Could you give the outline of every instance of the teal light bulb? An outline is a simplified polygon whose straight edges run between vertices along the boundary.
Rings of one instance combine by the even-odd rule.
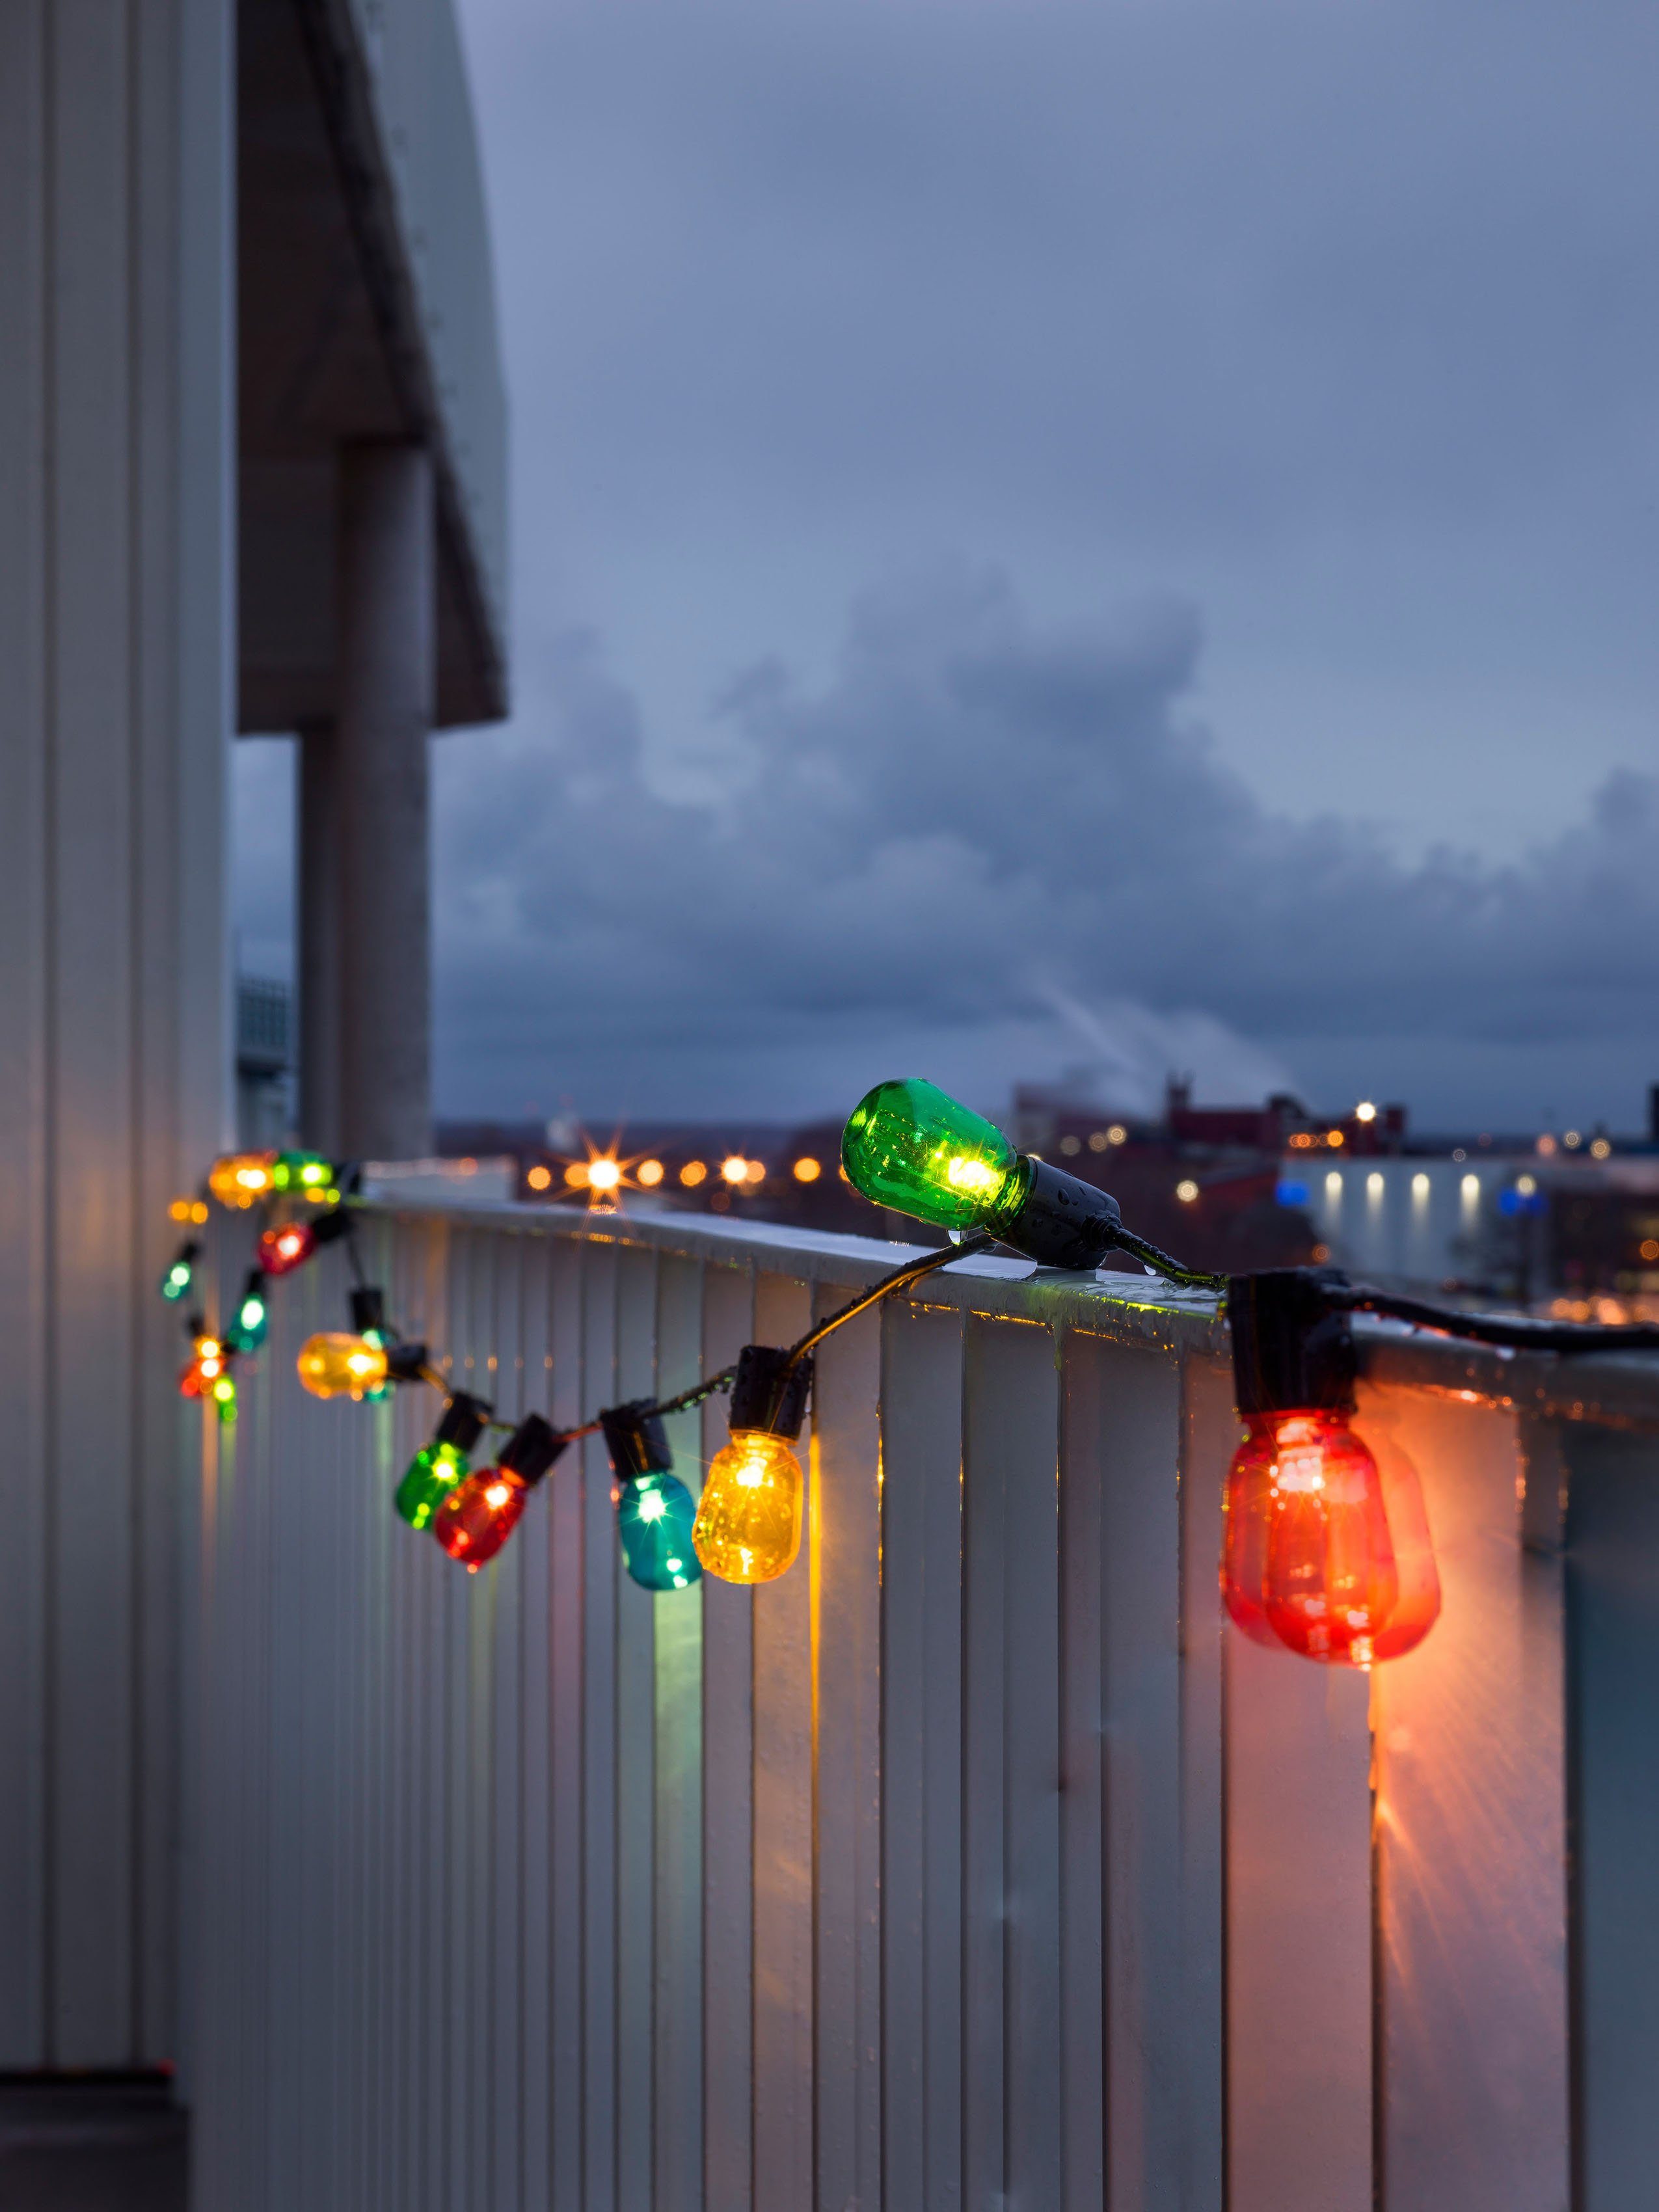
[[[628,1571],[634,1581],[647,1589],[663,1591],[684,1589],[701,1577],[702,1570],[691,1540],[696,1507],[684,1485],[672,1474],[653,1472],[622,1481],[617,1499],[618,1533]]]
[[[257,1291],[250,1291],[245,1295],[238,1310],[235,1325],[235,1334],[238,1348],[244,1351],[256,1350],[264,1342],[268,1331],[269,1316],[264,1296]]]
[[[379,1349],[390,1350],[393,1341],[391,1333],[382,1328],[369,1326],[362,1332],[366,1341]],[[362,1395],[366,1402],[375,1402],[392,1396],[394,1387],[389,1377],[374,1387],[365,1389]]]
[[[1001,1131],[925,1080],[915,1079],[886,1082],[870,1091],[850,1115],[842,1139],[842,1162],[853,1186],[870,1200],[944,1229],[997,1231],[1011,1226],[1024,1202],[1030,1182],[1030,1167]]]
[[[191,1261],[181,1256],[174,1259],[162,1273],[160,1283],[161,1295],[170,1303],[177,1303],[187,1294],[191,1285],[193,1272]]]
[[[414,1456],[394,1496],[397,1512],[414,1528],[420,1531],[428,1528],[437,1508],[470,1470],[467,1455],[452,1443],[441,1442],[425,1444]]]

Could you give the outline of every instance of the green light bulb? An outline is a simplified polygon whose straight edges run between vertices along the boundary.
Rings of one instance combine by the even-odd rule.
[[[1012,1224],[1026,1198],[1030,1169],[1004,1134],[993,1125],[921,1079],[885,1082],[870,1091],[853,1112],[842,1136],[842,1160],[850,1182],[869,1200],[945,1229],[998,1231]]]
[[[189,1261],[181,1257],[173,1261],[163,1273],[160,1285],[161,1296],[170,1303],[177,1303],[190,1291],[192,1279],[192,1267]]]
[[[280,1191],[322,1192],[331,1188],[334,1179],[334,1164],[320,1155],[299,1150],[277,1153],[271,1172],[272,1188]]]
[[[398,1513],[416,1530],[427,1528],[438,1506],[469,1471],[468,1455],[453,1443],[440,1441],[422,1447],[412,1460],[396,1492],[395,1504]]]

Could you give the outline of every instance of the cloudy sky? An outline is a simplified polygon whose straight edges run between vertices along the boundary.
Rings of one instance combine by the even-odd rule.
[[[453,1111],[793,1115],[837,1111],[882,1073],[923,1072],[998,1106],[1015,1080],[1081,1076],[1113,1103],[1147,1103],[1174,1066],[1216,1097],[1289,1081],[1319,1105],[1401,1096],[1425,1122],[1638,1121],[1659,1063],[1659,11],[1603,0],[461,0],[492,201],[514,439],[516,716],[505,730],[446,737],[438,748],[439,1104]],[[283,748],[241,749],[244,964],[286,962]]]

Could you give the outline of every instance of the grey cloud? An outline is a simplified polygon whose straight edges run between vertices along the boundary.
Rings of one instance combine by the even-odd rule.
[[[1206,1020],[1316,1076],[1332,1040],[1412,1042],[1450,1064],[1472,1049],[1531,1054],[1616,1036],[1639,1057],[1659,1016],[1659,780],[1626,772],[1606,785],[1587,817],[1513,866],[1494,867],[1443,843],[1422,866],[1402,866],[1362,824],[1291,821],[1263,806],[1221,760],[1191,704],[1201,642],[1193,611],[1168,604],[1088,625],[1036,626],[1005,580],[952,568],[862,598],[828,681],[810,687],[772,665],[728,687],[719,710],[738,769],[719,805],[666,798],[651,780],[639,712],[590,634],[561,639],[545,665],[545,735],[469,736],[441,749],[443,1025],[454,1091],[476,1065],[492,1083],[672,1113],[687,1058],[731,1054],[728,1105],[752,1109],[775,1063],[810,1066],[833,1109],[839,1067],[907,1041],[1006,1036],[1008,1051],[1087,1057],[1066,1003]],[[1050,1068],[1010,1062],[998,1048],[994,1088]]]

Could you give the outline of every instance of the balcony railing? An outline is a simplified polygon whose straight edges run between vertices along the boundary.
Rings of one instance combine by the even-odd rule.
[[[561,1461],[499,1562],[471,1577],[392,1516],[389,1492],[434,1413],[429,1392],[362,1407],[307,1401],[293,1381],[298,1341],[343,1309],[337,1249],[277,1290],[270,1341],[235,1429],[208,1434],[201,1471],[196,1858],[186,1872],[198,2010],[190,2062],[200,2212],[637,2212],[1018,2207],[1034,2212],[1636,2212],[1659,2169],[1659,1922],[1649,1897],[1659,1824],[1659,1362],[1512,1358],[1369,1328],[1361,1419],[1400,1441],[1422,1472],[1444,1591],[1443,1615],[1420,1650],[1367,1677],[1265,1651],[1224,1626],[1216,1588],[1223,1474],[1236,1436],[1224,1323],[1203,1297],[981,1261],[936,1276],[823,1346],[811,1427],[808,1534],[797,1567],[774,1585],[648,1596],[622,1573],[599,1440]],[[371,1219],[365,1243],[405,1328],[451,1352],[454,1382],[567,1423],[608,1401],[682,1387],[752,1338],[786,1342],[893,1261],[894,1247],[690,1220],[584,1222],[509,1209]],[[720,1401],[672,1424],[686,1474],[725,1439]]]

